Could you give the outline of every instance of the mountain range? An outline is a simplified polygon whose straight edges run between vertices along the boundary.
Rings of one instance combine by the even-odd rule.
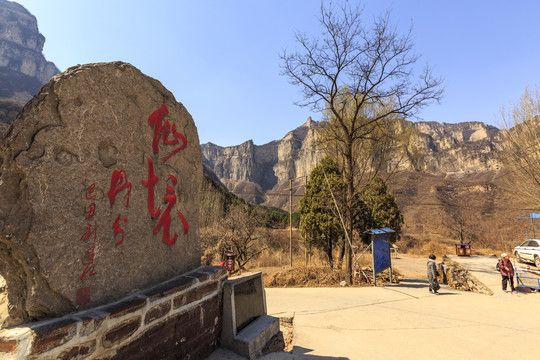
[[[203,162],[215,175],[226,188],[252,202],[259,204],[283,207],[288,200],[274,194],[281,193],[289,184],[290,179],[304,181],[323,156],[316,148],[316,133],[320,124],[309,117],[304,124],[287,134],[281,139],[262,145],[256,145],[250,140],[237,146],[223,147],[211,143],[201,144]],[[500,130],[493,126],[478,122],[469,122],[453,124],[442,124],[434,122],[407,122],[414,130],[406,155],[397,166],[400,171],[417,172],[436,175],[445,174],[469,174],[496,171],[502,166],[495,155],[500,147]]]
[[[417,242],[441,239],[450,241],[456,237],[460,227],[467,233],[468,241],[474,240],[478,245],[485,246],[507,247],[523,238],[525,233],[516,217],[528,211],[512,193],[512,174],[505,170],[500,160],[500,151],[502,143],[501,129],[479,122],[446,123],[428,122],[406,122],[414,129],[405,157],[398,163],[398,171],[387,180],[390,191],[395,195],[405,220],[404,238]],[[322,125],[309,117],[304,124],[286,134],[282,139],[256,146],[251,140],[236,146],[222,147],[212,143],[201,144],[205,173],[219,182],[230,191],[249,201],[259,204],[278,207],[289,210],[290,205],[296,211],[306,178],[324,155],[316,147],[317,128]]]

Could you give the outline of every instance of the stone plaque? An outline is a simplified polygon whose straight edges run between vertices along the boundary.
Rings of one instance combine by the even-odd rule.
[[[26,105],[0,143],[0,275],[6,279],[9,307],[8,324],[16,324],[32,320],[56,316],[110,302],[199,266],[200,258],[198,223],[198,193],[202,176],[201,152],[196,127],[188,111],[157,81],[145,75],[129,64],[116,62],[76,66],[56,76]]]

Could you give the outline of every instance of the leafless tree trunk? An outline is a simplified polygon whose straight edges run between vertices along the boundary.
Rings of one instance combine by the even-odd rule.
[[[540,89],[537,87],[534,92],[527,88],[518,103],[514,105],[509,109],[502,108],[501,113],[502,120],[505,131],[502,132],[504,141],[501,155],[501,159],[507,169],[514,175],[510,187],[521,199],[526,206],[531,206],[536,209],[540,202]]]
[[[384,139],[388,134],[387,126],[397,119],[411,117],[433,100],[439,100],[442,95],[440,87],[442,80],[433,76],[428,65],[416,74],[419,56],[414,53],[411,32],[401,36],[390,24],[389,12],[377,18],[370,28],[362,20],[362,8],[345,2],[338,6],[330,2],[328,6],[321,5],[320,22],[323,36],[312,39],[301,33],[295,34],[299,50],[292,52],[284,51],[281,56],[282,64],[282,74],[288,77],[291,83],[300,87],[303,94],[303,100],[297,104],[323,112],[327,125],[323,138],[326,153],[333,157],[341,167],[347,184],[346,207],[343,211],[346,232],[352,237],[355,196],[359,189],[359,172],[371,173],[385,154]],[[345,248],[346,280],[349,285],[352,281],[352,249],[347,243]],[[364,155],[369,152],[366,162]]]

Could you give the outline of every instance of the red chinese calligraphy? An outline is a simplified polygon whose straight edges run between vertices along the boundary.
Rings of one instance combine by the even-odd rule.
[[[95,203],[91,203],[87,208],[87,214],[85,220],[87,220],[91,218],[95,215],[96,204]]]
[[[178,215],[183,225],[183,233],[186,234],[188,233],[189,228],[188,223],[184,216],[183,215],[180,211],[177,211],[177,215]]]
[[[132,184],[127,180],[127,176],[125,170],[119,170],[121,171],[115,170],[113,173],[111,179],[110,188],[108,193],[108,197],[111,204],[114,204],[116,196],[120,191],[127,189],[127,193],[123,196],[126,198],[126,202],[125,207],[128,207],[129,203],[129,198],[132,188]]]
[[[178,235],[175,233],[171,239],[170,234],[170,226],[171,218],[170,211],[175,204],[177,200],[177,198],[173,187],[177,183],[177,179],[173,175],[169,175],[169,179],[173,185],[171,186],[167,184],[164,200],[167,204],[167,206],[157,224],[153,230],[154,235],[157,235],[162,226],[163,228],[163,241],[169,245],[173,245],[176,241]]]
[[[129,207],[129,197],[132,189],[132,185],[127,179],[127,175],[124,169],[120,170],[115,170],[112,175],[111,178],[110,188],[108,193],[108,197],[111,205],[115,203],[115,199],[117,194],[124,190],[128,190],[124,196],[126,199],[125,207]],[[119,213],[116,219],[112,226],[114,230],[114,236],[121,234],[121,239],[115,243],[115,247],[119,245],[123,242],[124,238],[124,230],[120,226],[120,215]],[[122,217],[123,221],[127,223],[127,217]]]
[[[155,209],[154,194],[154,186],[158,183],[159,179],[154,172],[153,162],[151,158],[148,158],[148,180],[142,180],[142,184],[148,188],[147,205],[152,218],[155,219],[159,217],[161,209]]]
[[[159,219],[153,231],[156,236],[163,227],[163,241],[169,245],[173,245],[177,241],[178,234],[170,235],[171,215],[171,211],[177,202],[177,198],[174,187],[179,182],[173,175],[169,175],[169,180],[172,185],[167,183],[164,197],[164,201],[167,205],[162,213],[160,208],[156,208],[155,199],[155,187],[159,180],[155,173],[152,159],[148,157],[148,179],[142,181],[142,184],[148,188],[147,205],[152,218]],[[162,104],[160,108],[155,111],[149,116],[148,121],[149,125],[153,128],[153,134],[152,149],[155,155],[159,153],[159,143],[161,139],[165,145],[175,145],[182,144],[166,154],[160,161],[165,162],[171,157],[187,147],[187,142],[185,136],[176,130],[176,124],[170,124],[168,120],[163,123],[164,118],[168,115],[168,110],[165,104]],[[185,235],[187,234],[189,227],[185,218],[181,212],[176,212],[182,223]]]
[[[123,242],[124,238],[124,231],[121,227],[120,229],[119,221],[120,219],[120,215],[119,213],[112,227],[114,230],[114,236],[118,235],[116,234],[121,234],[121,239],[115,243],[116,246],[120,245]],[[124,222],[127,222],[127,217],[124,217],[122,218]]]
[[[92,183],[87,189],[85,195],[86,200],[90,200],[94,198],[95,198],[96,195],[91,196],[94,191],[95,187],[95,183]]]
[[[83,279],[86,275],[90,276],[94,276],[96,273],[94,272],[95,266],[93,262],[95,255],[95,246],[91,246],[83,256],[81,259],[82,264],[87,266],[83,272],[80,277],[80,279]]]
[[[92,230],[92,224],[88,223],[86,226],[86,230],[81,237],[80,240],[86,242],[91,238],[92,234],[94,235],[94,243],[95,243],[97,236],[97,222],[95,222]]]
[[[153,128],[153,134],[152,149],[155,154],[159,153],[159,142],[160,137],[166,145],[174,145],[179,144],[182,140],[182,145],[169,152],[162,158],[162,162],[166,162],[171,157],[187,147],[187,141],[184,135],[176,131],[176,124],[172,123],[172,127],[167,119],[163,124],[163,119],[168,114],[168,110],[165,104],[162,104],[160,108],[155,111],[149,116],[148,121],[149,125]],[[168,138],[172,134],[172,139]]]
[[[90,277],[96,275],[94,262],[95,254],[95,249],[97,237],[97,233],[98,225],[96,220],[95,223],[87,222],[85,230],[79,240],[88,243],[89,247],[83,255],[80,260],[84,268],[83,272],[80,276],[81,280],[88,276]],[[90,301],[90,287],[85,287],[77,290],[76,297],[76,301],[77,305],[81,305]],[[85,222],[92,218],[96,215],[96,203],[92,201],[86,208],[86,213]],[[87,187],[85,194],[85,200],[91,200],[97,196],[94,192],[96,187],[95,183],[93,183]]]

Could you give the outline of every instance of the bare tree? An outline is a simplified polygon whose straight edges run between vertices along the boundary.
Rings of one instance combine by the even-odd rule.
[[[438,197],[442,207],[441,220],[442,224],[450,231],[451,235],[461,243],[465,243],[472,233],[472,221],[473,216],[466,206],[466,198],[462,195],[460,195],[458,189],[455,187],[447,184],[436,188]]]
[[[346,2],[336,5],[330,2],[328,6],[321,5],[320,21],[322,37],[311,39],[303,33],[296,33],[297,50],[292,52],[284,51],[281,55],[283,75],[287,76],[292,84],[299,86],[304,98],[298,105],[310,107],[314,110],[326,112],[325,119],[331,129],[327,135],[327,149],[332,149],[340,155],[336,160],[341,166],[347,185],[346,205],[343,212],[346,231],[352,236],[354,201],[358,188],[357,175],[360,169],[357,162],[365,151],[382,155],[385,150],[377,147],[381,139],[386,136],[389,119],[406,118],[416,115],[419,110],[434,100],[439,100],[442,95],[441,79],[433,76],[431,70],[427,65],[417,74],[417,63],[420,58],[413,50],[411,31],[402,36],[390,24],[389,12],[375,19],[370,28],[362,20],[362,8]],[[352,264],[351,247],[347,246],[345,255],[347,284],[352,282]]]
[[[236,254],[236,262],[241,269],[251,260],[269,248],[269,238],[268,231],[264,226],[264,214],[259,210],[255,208],[251,208],[247,205],[236,205],[230,210],[221,223],[222,234],[221,235],[225,246]]]
[[[537,207],[540,202],[540,90],[537,86],[534,91],[527,89],[521,97],[518,103],[512,106],[509,109],[501,108],[501,117],[505,131],[502,132],[503,136],[503,150],[500,158],[513,175],[512,180],[511,187],[516,194],[519,195],[526,205]]]

